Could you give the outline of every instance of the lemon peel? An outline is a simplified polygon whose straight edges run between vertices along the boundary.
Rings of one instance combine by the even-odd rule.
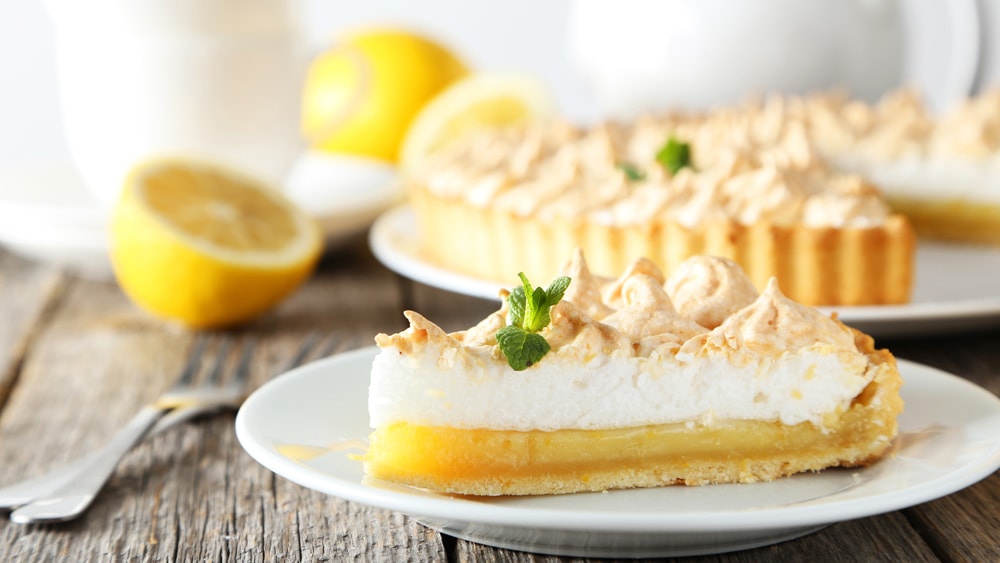
[[[301,126],[304,136],[315,149],[327,152],[355,154],[396,162],[399,148],[412,120],[424,104],[452,82],[467,74],[468,70],[464,62],[440,42],[407,30],[384,28],[359,31],[343,35],[336,44],[314,59],[310,65],[304,87]]]

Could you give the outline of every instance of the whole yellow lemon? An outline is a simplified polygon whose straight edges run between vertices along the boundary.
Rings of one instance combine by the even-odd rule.
[[[435,41],[412,32],[399,29],[375,29],[343,35],[334,46],[313,60],[309,68],[304,88],[301,126],[304,135],[313,147],[322,151],[355,154],[396,162],[403,139],[412,120],[425,103],[448,85],[467,74],[467,67],[457,56]]]

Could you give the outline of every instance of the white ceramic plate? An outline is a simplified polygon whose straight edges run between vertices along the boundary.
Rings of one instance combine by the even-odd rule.
[[[437,494],[409,487],[364,480],[362,464],[348,455],[361,452],[368,437],[367,388],[375,348],[366,348],[302,366],[264,385],[245,402],[236,419],[237,436],[246,451],[265,467],[300,485],[348,500],[401,512],[444,533],[493,546],[544,553],[580,556],[676,556],[723,552],[765,545],[804,535],[831,523],[892,511],[944,496],[979,481],[1000,467],[1000,398],[958,377],[921,365],[900,361],[906,410],[899,419],[900,431],[893,455],[868,468],[804,474],[764,484],[675,487],[554,496],[484,498]]]
[[[891,337],[941,333],[1000,326],[1000,248],[922,243],[917,251],[916,280],[911,304],[896,306],[869,306],[820,308],[828,312],[837,311],[841,320],[876,337]],[[411,207],[401,205],[378,218],[370,231],[370,245],[376,257],[389,268],[404,276],[425,284],[454,292],[487,299],[497,299],[501,283],[472,277],[437,266],[424,258],[419,249],[419,233]]]

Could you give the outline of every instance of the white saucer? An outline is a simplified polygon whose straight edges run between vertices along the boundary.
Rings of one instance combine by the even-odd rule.
[[[829,470],[759,484],[661,488],[550,496],[488,498],[437,494],[409,487],[364,479],[362,463],[348,455],[363,452],[369,434],[367,396],[371,363],[377,350],[372,347],[324,359],[291,371],[260,387],[242,406],[236,420],[237,437],[247,452],[265,467],[302,486],[360,503],[401,512],[444,533],[493,546],[560,555],[607,557],[677,556],[724,552],[766,545],[807,534],[831,523],[898,510],[950,494],[991,475],[1000,465],[1000,398],[967,381],[935,369],[900,360],[906,409],[899,419],[900,432],[893,454],[867,469]]]
[[[28,166],[0,171],[0,244],[21,255],[38,261],[57,264],[78,275],[89,278],[107,280],[112,279],[111,267],[107,257],[106,212],[84,186],[74,167],[66,163],[54,163]]]
[[[0,244],[14,252],[32,259],[61,266],[78,275],[89,278],[111,280],[113,276],[107,254],[107,211],[87,189],[72,164],[61,162],[0,170]],[[378,215],[399,202],[403,192],[397,181],[394,167],[381,162],[352,157],[335,157],[307,152],[294,164],[285,186],[289,197],[321,223],[329,249],[364,231]]]
[[[1000,249],[984,247],[922,243],[917,251],[916,280],[911,303],[906,305],[820,308],[828,312],[837,311],[841,320],[876,337],[891,337],[941,333],[1000,326]],[[411,207],[401,205],[377,219],[370,232],[370,245],[375,256],[390,269],[415,281],[454,292],[487,299],[498,299],[498,291],[505,285],[495,281],[479,279],[442,268],[426,260],[419,250],[419,232]]]

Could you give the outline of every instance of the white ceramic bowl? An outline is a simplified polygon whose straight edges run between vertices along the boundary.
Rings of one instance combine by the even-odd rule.
[[[334,154],[317,151],[307,151],[295,162],[284,184],[284,192],[294,202],[319,221],[324,232],[328,246],[335,245],[367,229],[378,215],[403,200],[403,192],[395,166],[384,161],[345,154]]]

